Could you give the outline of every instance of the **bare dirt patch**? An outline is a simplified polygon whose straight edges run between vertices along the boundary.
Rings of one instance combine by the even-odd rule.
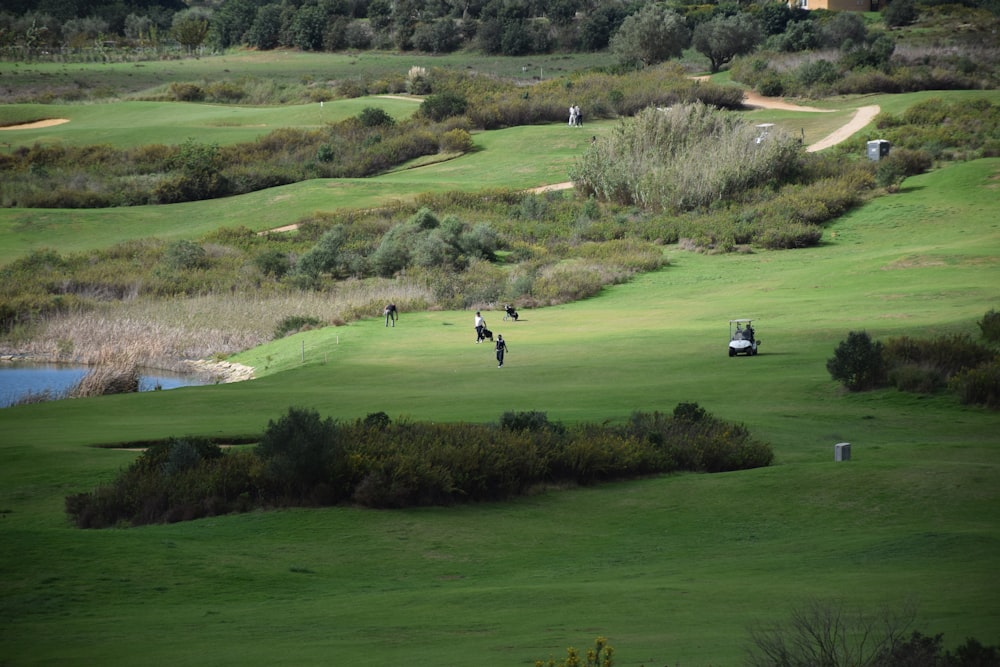
[[[70,122],[69,119],[59,118],[55,119],[49,119],[20,124],[16,125],[0,126],[0,131],[39,129],[59,125]]]
[[[569,189],[573,187],[573,183],[571,182],[565,182],[553,184],[545,185],[529,189],[528,191],[532,193],[541,193]]]
[[[217,382],[223,383],[238,382],[253,379],[255,368],[232,362],[203,360],[188,360],[187,364],[192,370],[200,374],[210,376]]]
[[[743,102],[745,106],[756,108],[761,108],[806,112],[827,113],[832,112],[833,110],[810,107],[790,103],[780,98],[762,96],[752,91],[747,91],[744,96]]]

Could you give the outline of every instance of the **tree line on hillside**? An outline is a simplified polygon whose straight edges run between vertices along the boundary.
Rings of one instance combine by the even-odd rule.
[[[89,51],[106,60],[117,50],[132,57],[141,52],[159,53],[165,43],[178,44],[186,53],[207,47],[217,51],[240,46],[263,50],[286,48],[326,52],[371,49],[444,53],[465,49],[512,56],[554,52],[590,52],[610,49],[623,67],[646,66],[680,56],[683,50],[691,47],[707,59],[713,73],[737,57],[755,52],[809,52],[826,49],[843,52],[842,65],[847,68],[886,68],[896,40],[888,31],[869,31],[857,12],[808,11],[779,1],[698,3],[681,0],[653,3],[623,1],[588,3],[581,0],[488,0],[428,2],[419,0],[327,0],[289,3],[270,0],[227,0],[215,7],[168,2],[121,5],[86,2],[36,3],[13,0],[0,15],[0,52],[9,58],[70,57]],[[933,23],[946,16],[963,25],[977,25],[979,30],[944,30],[950,45],[961,43],[980,50],[978,57],[965,57],[961,66],[988,78],[996,57],[988,47],[1000,13],[999,0],[971,0],[943,9],[935,0],[895,0],[884,5],[882,23],[892,29],[923,20]],[[816,65],[812,77],[831,77],[829,67]]]
[[[506,412],[493,424],[437,424],[391,420],[384,412],[373,413],[353,422],[337,422],[308,409],[294,408],[269,424],[255,447],[224,451],[206,438],[180,438],[151,446],[112,482],[66,498],[66,511],[78,527],[93,528],[178,521],[261,508],[350,504],[381,509],[505,500],[547,485],[589,484],[681,471],[710,473],[769,466],[774,457],[770,446],[752,437],[744,426],[718,420],[694,403],[680,403],[671,414],[636,412],[621,426],[586,424],[571,426],[551,421],[541,412]]]

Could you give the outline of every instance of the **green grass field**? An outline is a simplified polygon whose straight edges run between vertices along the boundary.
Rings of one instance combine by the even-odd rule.
[[[999,642],[1000,482],[996,414],[959,406],[948,396],[921,398],[890,391],[846,396],[827,376],[823,363],[849,330],[864,329],[877,336],[975,330],[976,319],[1000,300],[995,186],[1000,160],[984,160],[909,179],[902,193],[877,200],[831,227],[825,246],[802,251],[704,257],[667,248],[671,266],[580,303],[528,312],[514,325],[489,312],[486,320],[510,342],[509,364],[498,371],[488,348],[472,344],[471,312],[404,313],[395,330],[376,320],[301,334],[238,357],[260,369],[262,378],[248,383],[17,407],[0,411],[2,441],[0,565],[7,579],[0,601],[0,652],[12,664],[324,664],[335,658],[340,664],[526,664],[605,634],[618,649],[617,664],[738,664],[752,620],[783,619],[792,605],[812,595],[866,605],[918,603],[920,628],[957,645],[968,636]],[[555,490],[506,504],[384,512],[345,508],[248,514],[167,526],[87,532],[70,528],[62,511],[63,497],[107,479],[136,454],[87,446],[173,435],[255,433],[293,404],[348,420],[381,409],[398,419],[490,421],[506,410],[542,410],[563,421],[623,420],[633,410],[670,410],[680,401],[695,401],[719,417],[743,422],[777,449],[777,464],[769,469],[710,476],[684,475],[584,489]],[[760,357],[731,359],[725,353],[729,317],[759,317]],[[853,461],[835,464],[832,445],[851,441]]]
[[[254,141],[275,130],[288,127],[314,129],[358,115],[368,106],[381,108],[397,119],[407,118],[418,109],[422,98],[402,99],[385,96],[372,96],[321,104],[259,107],[168,102],[123,102],[85,105],[71,104],[44,105],[40,104],[7,105],[0,116],[4,122],[17,123],[60,118],[69,122],[37,129],[7,130],[0,132],[0,139],[10,151],[19,146],[31,146],[36,143],[75,146],[102,143],[121,148],[127,148],[154,143],[176,146],[190,139],[207,144],[227,145]]]
[[[848,396],[829,378],[824,364],[849,331],[865,329],[875,337],[970,332],[988,309],[1000,307],[999,159],[987,159],[910,178],[898,194],[877,199],[827,228],[823,246],[805,250],[708,256],[665,247],[670,266],[575,304],[521,312],[521,322],[505,323],[500,312],[485,312],[489,326],[508,340],[510,356],[498,370],[489,346],[473,345],[472,312],[403,312],[396,328],[385,329],[380,318],[299,334],[237,356],[261,377],[249,382],[0,409],[0,665],[149,665],[525,665],[608,636],[619,665],[739,665],[753,621],[782,621],[806,598],[838,599],[870,609],[917,604],[916,628],[955,646],[969,637],[1000,645],[1000,416],[959,404],[950,396],[917,397],[892,390]],[[552,489],[509,503],[396,511],[344,508],[251,513],[162,526],[84,532],[68,526],[63,498],[112,478],[137,453],[98,447],[169,436],[258,434],[291,406],[314,408],[324,416],[350,420],[381,409],[395,419],[485,422],[508,410],[539,410],[565,422],[621,421],[634,410],[667,410],[690,400],[773,444],[777,461],[771,468],[715,475],[675,475],[581,489]],[[558,174],[590,137],[549,126],[476,135],[480,151],[451,162],[350,183],[307,183],[221,202],[128,211],[0,211],[0,263],[41,244],[69,252],[147,234],[190,238],[221,225],[279,226],[315,210],[408,196],[429,189],[493,184],[523,187],[566,179]],[[728,318],[757,317],[760,356],[728,359]],[[850,441],[852,461],[834,463],[833,446]]]

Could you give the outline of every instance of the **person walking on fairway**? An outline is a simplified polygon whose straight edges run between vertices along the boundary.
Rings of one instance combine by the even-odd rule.
[[[476,342],[477,344],[483,341],[483,331],[486,325],[484,319],[478,310],[475,317],[475,328],[477,333]]]
[[[394,329],[395,322],[398,318],[398,309],[394,303],[391,303],[386,306],[384,310],[385,320],[385,326],[389,327],[391,322]]]
[[[505,354],[508,350],[502,335],[498,335],[495,345],[496,349],[496,356],[498,363],[498,368],[501,368],[504,364],[504,358]]]

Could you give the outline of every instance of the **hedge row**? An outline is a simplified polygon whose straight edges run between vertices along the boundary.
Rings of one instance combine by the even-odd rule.
[[[753,438],[744,426],[719,421],[694,404],[680,404],[671,415],[637,412],[622,426],[590,425],[567,426],[549,421],[543,412],[505,413],[496,424],[437,424],[401,421],[394,423],[382,412],[351,423],[338,423],[311,410],[294,408],[268,426],[256,448],[226,451],[202,438],[178,439],[152,446],[111,483],[66,498],[66,511],[77,527],[89,528],[169,522],[266,507],[352,504],[366,507],[389,508],[504,500],[550,484],[587,484],[679,471],[718,472],[768,466],[774,457],[770,446]]]
[[[827,369],[833,379],[839,381],[850,391],[862,391],[891,386],[910,393],[931,394],[947,389],[953,391],[962,403],[982,405],[991,409],[1000,409],[1000,354],[995,347],[996,340],[989,337],[997,314],[991,309],[979,323],[988,344],[979,343],[966,334],[954,334],[921,339],[905,336],[888,339],[884,342],[872,340],[867,332],[850,332],[847,339],[840,343],[827,363]]]

